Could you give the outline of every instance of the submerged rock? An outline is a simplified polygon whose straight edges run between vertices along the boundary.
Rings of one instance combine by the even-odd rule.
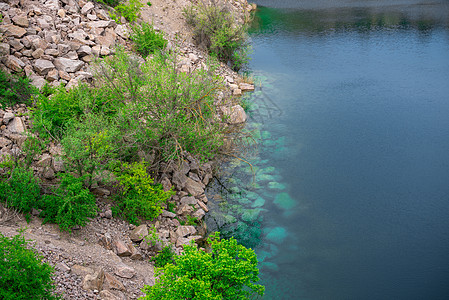
[[[265,199],[261,198],[263,197],[259,197],[252,203],[251,207],[255,208],[264,206],[265,202]]]
[[[278,244],[282,243],[284,241],[288,234],[285,228],[281,227],[276,227],[272,228],[268,228],[264,231],[267,233],[265,238],[272,242]]]
[[[285,184],[284,184],[277,182],[271,181],[273,182],[269,182],[267,186],[268,186],[269,189],[276,190],[284,190],[286,188]]]
[[[243,212],[242,216],[242,220],[248,222],[253,222],[257,220],[261,211],[261,209],[245,209]]]
[[[276,205],[281,209],[285,210],[289,210],[296,206],[297,203],[296,202],[293,198],[291,198],[289,194],[285,192],[279,194],[275,197],[274,204]]]

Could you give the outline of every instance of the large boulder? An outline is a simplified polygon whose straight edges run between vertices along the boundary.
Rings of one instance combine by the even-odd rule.
[[[49,73],[49,71],[53,70],[55,67],[55,66],[51,61],[42,59],[37,59],[34,64],[34,68],[39,75],[45,75]],[[37,49],[36,51],[38,51]]]
[[[144,237],[148,235],[148,229],[146,225],[144,224],[135,228],[130,234],[130,239],[134,242],[140,242]]]
[[[102,290],[105,274],[104,276],[104,271],[101,267],[93,274],[87,274],[84,278],[82,284],[83,289],[88,290],[95,290],[99,291]]]

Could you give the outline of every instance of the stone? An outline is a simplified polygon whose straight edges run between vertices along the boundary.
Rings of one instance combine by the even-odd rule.
[[[240,89],[234,89],[233,92],[234,97],[235,96],[239,96],[242,95],[242,90]]]
[[[59,79],[59,75],[57,70],[56,69],[52,69],[54,70],[49,71],[47,75],[47,77],[46,77],[49,82],[55,81]]]
[[[21,133],[25,132],[25,125],[20,117],[15,117],[10,123],[8,126],[9,131],[12,133]]]
[[[103,288],[109,290],[113,289],[115,290],[126,291],[126,289],[122,283],[114,276],[111,274],[107,272],[105,272],[105,276],[104,281]]]
[[[130,239],[134,242],[139,242],[144,239],[143,238],[149,234],[147,226],[144,224],[135,228],[130,234]]]
[[[76,264],[71,267],[71,273],[75,274],[81,277],[83,277],[88,274],[93,274],[94,272],[94,270],[88,267],[86,267],[79,265]]]
[[[66,13],[64,9],[59,9],[57,13],[57,14],[60,18],[64,18],[66,17]]]
[[[0,137],[0,148],[3,148],[9,146],[11,144],[11,140],[8,139],[3,137]]]
[[[114,25],[114,21],[110,20],[110,21],[103,20],[101,21],[92,21],[87,23],[87,26],[90,28],[106,28],[112,26],[113,23]]]
[[[63,71],[58,71],[59,76],[60,78],[65,80],[70,81],[71,79],[70,75],[67,72]]]
[[[122,298],[118,296],[117,296],[110,291],[108,290],[104,290],[100,291],[99,295],[102,300],[122,300]]]
[[[179,237],[176,242],[176,247],[183,247],[190,244],[192,240],[194,241],[198,240],[202,238],[202,236],[191,236],[186,238],[182,237]]]
[[[63,262],[58,262],[55,267],[58,270],[64,272],[69,272],[71,270],[69,266],[68,266]]]
[[[6,43],[0,43],[0,56],[5,55],[9,55],[10,53],[10,45]]]
[[[119,257],[124,257],[131,256],[131,252],[128,248],[123,242],[119,240],[115,240],[113,244],[114,248],[114,249],[116,253]]]
[[[176,216],[176,214],[165,210],[163,210],[162,215],[161,213],[162,217],[175,218]]]
[[[175,232],[178,236],[179,237],[186,237],[188,235],[193,235],[197,232],[194,226],[179,226]]]
[[[37,20],[37,24],[39,28],[43,30],[51,28],[50,27],[50,25],[45,18],[40,18],[38,19]]]
[[[136,275],[136,271],[133,268],[122,263],[122,264],[117,265],[114,273],[118,276],[124,278],[130,279]]]
[[[84,45],[80,47],[77,52],[78,56],[81,57],[85,56],[93,54],[92,53],[92,48],[90,46]]]
[[[202,209],[200,209],[196,211],[191,215],[195,218],[197,218],[197,220],[199,220],[203,219],[203,218],[205,215],[205,211]]]
[[[4,35],[8,37],[11,36],[16,38],[20,38],[26,34],[26,30],[24,28],[11,24],[7,24],[5,25],[0,25],[0,33],[4,33]]]
[[[29,26],[29,22],[27,16],[24,14],[20,14],[22,15],[17,15],[12,18],[13,23],[16,25],[26,28]]]
[[[87,15],[93,8],[94,10],[94,4],[92,2],[88,2],[82,7],[81,12],[83,15]]]
[[[127,39],[129,36],[129,31],[126,25],[117,25],[115,29],[115,33],[124,39]]]
[[[25,65],[25,63],[23,63],[23,61],[16,57],[12,55],[9,55],[6,60],[5,65],[9,68],[17,72],[20,72]]]
[[[275,197],[274,204],[276,205],[280,208],[284,210],[289,210],[295,207],[296,205],[296,201],[292,198],[291,198],[289,194],[285,192],[279,194]]]
[[[172,185],[170,181],[167,177],[164,177],[161,181],[161,183],[165,192],[169,191],[172,187]]]
[[[82,284],[83,289],[88,290],[102,290],[105,274],[104,276],[104,271],[101,267],[93,274],[86,274],[84,278]]]
[[[44,169],[43,176],[46,179],[51,180],[55,178],[56,177],[55,174],[54,170],[50,167],[48,167]]]
[[[51,61],[42,59],[37,59],[34,64],[34,70],[40,75],[44,75],[49,74],[47,73],[55,68],[55,66]]]
[[[41,157],[37,164],[40,167],[48,167],[52,165],[52,158],[50,154],[44,153]]]
[[[251,205],[251,207],[255,208],[264,206],[265,202],[265,199],[261,198],[263,197],[258,197],[256,200],[255,199]]]
[[[8,124],[10,120],[12,120],[15,116],[14,114],[10,112],[6,112],[3,117],[3,122],[4,124]]]
[[[99,244],[103,246],[105,248],[109,250],[113,249],[112,248],[112,239],[111,235],[107,232],[105,234],[101,236],[99,240]]]
[[[54,64],[59,71],[63,71],[69,73],[74,73],[82,68],[84,64],[82,61],[59,57],[60,58],[58,58],[54,60]]]
[[[198,200],[197,203],[205,212],[208,212],[209,211],[206,205],[206,203],[205,205],[202,201]]]
[[[191,215],[189,214],[193,213],[194,209],[191,205],[185,204],[181,204],[177,212],[178,215]]]
[[[19,41],[21,40],[15,39],[9,41],[9,45],[13,47],[15,51],[21,51],[24,47],[24,45]]]
[[[272,181],[274,182],[269,182],[267,186],[268,186],[269,189],[276,190],[284,190],[286,187],[284,184],[277,182]]]
[[[238,124],[246,122],[247,116],[243,108],[239,105],[235,105],[230,108],[226,107],[222,107],[222,111],[226,117],[228,117],[227,123],[231,124]]]
[[[43,77],[34,75],[35,76],[30,76],[31,82],[32,85],[39,89],[41,89],[47,82]]]
[[[52,166],[53,168],[56,172],[63,172],[65,170],[64,167],[64,162],[62,158],[60,157],[54,157],[53,162],[52,160],[53,164]]]
[[[44,51],[45,55],[49,55],[55,57],[59,56],[60,53],[59,52],[57,49],[47,49]]]
[[[205,174],[202,183],[203,181],[203,184],[207,186],[210,181],[213,177],[212,174],[208,173],[206,174]]]
[[[77,86],[78,86],[78,85],[84,78],[84,76],[78,76],[76,77],[71,79],[66,86],[66,90],[68,91],[73,88]]]
[[[44,54],[44,50],[41,48],[40,48],[36,49],[36,50],[31,53],[33,54],[31,54],[33,58],[38,59]]]
[[[33,49],[37,49],[42,48],[40,49],[44,50],[48,48],[48,44],[44,39],[40,38],[36,38],[32,40],[31,44]]]
[[[142,259],[142,254],[136,249],[132,243],[131,243],[127,244],[127,245],[131,252],[131,259],[134,260],[138,260]]]
[[[184,188],[188,178],[186,175],[180,172],[174,172],[173,176],[172,177],[172,183],[176,185],[179,190],[180,190]]]
[[[246,209],[243,211],[242,218],[243,221],[251,223],[256,221],[259,216],[261,209]]]
[[[186,204],[193,205],[197,204],[197,199],[196,201],[195,197],[191,196],[189,197],[185,197],[181,198],[181,199],[180,203],[182,204]]]
[[[254,91],[255,87],[253,84],[243,83],[242,82],[239,86],[239,88],[243,91]]]
[[[204,193],[204,190],[200,183],[197,182],[187,177],[186,180],[185,186],[185,190],[193,196],[198,196]]]
[[[110,47],[102,46],[100,51],[100,55],[105,56],[109,55],[111,52],[112,51],[108,48]]]

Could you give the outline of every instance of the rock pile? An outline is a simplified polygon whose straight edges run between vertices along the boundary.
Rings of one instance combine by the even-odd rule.
[[[7,3],[0,3],[0,13],[4,16],[0,28],[2,39],[0,46],[1,68],[14,72],[23,72],[30,78],[35,86],[40,87],[47,81],[54,85],[66,84],[67,90],[81,81],[92,79],[88,64],[96,57],[110,55],[117,44],[127,45],[127,25],[119,25],[109,17],[108,13],[96,3],[79,0],[14,0]]]

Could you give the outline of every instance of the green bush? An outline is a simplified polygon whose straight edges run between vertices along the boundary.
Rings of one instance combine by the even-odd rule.
[[[28,78],[22,77],[15,75],[10,75],[0,69],[0,104],[3,109],[14,106],[16,104],[22,104],[31,105],[33,102],[33,95],[37,94],[38,90],[30,84],[30,80]]]
[[[10,177],[6,180],[0,182],[0,197],[1,201],[5,202],[7,207],[11,207],[16,209],[20,212],[24,214],[28,221],[30,215],[31,209],[35,207],[40,197],[40,188],[36,179],[33,174],[33,171],[21,167],[17,167],[12,170]]]
[[[192,299],[216,300],[251,299],[251,297],[264,294],[264,287],[255,283],[259,280],[258,276],[257,259],[253,250],[237,244],[236,240],[232,238],[228,240],[220,240],[217,233],[213,241],[209,240],[212,249],[210,253],[198,249],[193,245],[185,247],[185,251],[181,256],[176,256],[174,264],[166,264],[163,268],[156,271],[157,277],[155,285],[151,286],[145,286],[143,290],[147,295],[141,299],[153,300]]]
[[[96,91],[84,84],[72,89],[68,93],[62,86],[54,90],[50,90],[46,93],[39,96],[36,106],[32,111],[33,129],[38,133],[41,138],[47,138],[58,139],[62,138],[67,125],[70,121],[78,119],[86,113],[97,112],[103,108],[104,104],[102,98]]]
[[[121,0],[94,0],[97,2],[108,5],[112,7],[116,7],[118,5],[123,1]]]
[[[226,63],[230,63],[231,67],[235,70],[239,70],[244,64],[248,62],[248,56],[249,46],[246,41],[245,34],[247,26],[238,24],[230,12],[224,6],[218,3],[214,3],[207,5],[201,3],[184,9],[184,15],[188,24],[193,28],[193,32],[194,38],[199,45],[205,47],[211,55],[215,56],[220,60]]]
[[[53,294],[55,287],[51,278],[53,272],[53,268],[47,264],[41,261],[43,257],[37,253],[37,251],[29,247],[28,243],[22,235],[17,235],[11,238],[6,237],[0,233],[0,299],[9,300],[33,300],[44,299],[48,300],[59,299],[59,297]]]
[[[175,253],[173,250],[171,245],[167,245],[162,248],[162,250],[157,255],[152,258],[152,260],[154,263],[156,267],[164,267],[167,263],[173,264],[174,262]]]
[[[214,97],[220,87],[220,80],[214,73],[214,69],[211,64],[207,70],[201,69],[188,74],[178,72],[176,68],[176,59],[172,56],[165,56],[160,53],[155,54],[153,58],[139,65],[139,61],[122,50],[118,50],[113,59],[107,59],[100,65],[98,77],[101,81],[103,93],[111,101],[121,101],[118,123],[121,133],[136,149],[148,152],[154,151],[155,157],[153,164],[161,160],[180,159],[183,151],[187,151],[200,158],[205,159],[211,158],[220,153],[224,135],[225,128],[216,115],[217,108],[214,102]]]
[[[119,168],[115,170],[121,191],[116,198],[116,206],[113,207],[114,214],[123,216],[129,222],[136,225],[140,224],[140,218],[147,220],[151,220],[157,218],[162,211],[162,204],[166,202],[175,193],[171,191],[165,192],[160,184],[154,184],[154,181],[147,172],[145,162],[143,162],[129,164],[125,163]]]
[[[60,229],[66,231],[71,231],[72,228],[76,226],[84,226],[88,223],[88,218],[96,217],[97,209],[95,198],[83,185],[84,178],[77,178],[72,175],[62,173],[59,187],[50,195],[44,195],[40,204],[42,211],[40,216],[44,218],[44,223],[50,222],[58,224]]]
[[[87,114],[83,119],[70,121],[64,136],[61,141],[64,151],[66,164],[68,169],[77,173],[79,177],[86,176],[86,186],[90,188],[93,182],[94,176],[105,167],[108,162],[114,159],[117,154],[118,142],[118,132],[114,123],[110,120],[100,114]]]
[[[165,40],[162,33],[156,32],[152,26],[145,22],[140,25],[136,25],[132,27],[132,33],[130,37],[135,42],[137,50],[143,57],[145,57],[157,51],[165,48],[167,44],[167,40]]]
[[[120,18],[123,16],[127,21],[132,22],[136,21],[139,16],[140,18],[140,10],[143,6],[143,4],[138,0],[129,0],[127,4],[121,3],[114,7],[117,13],[110,13],[111,18],[115,20],[116,22],[120,24],[121,23]]]

